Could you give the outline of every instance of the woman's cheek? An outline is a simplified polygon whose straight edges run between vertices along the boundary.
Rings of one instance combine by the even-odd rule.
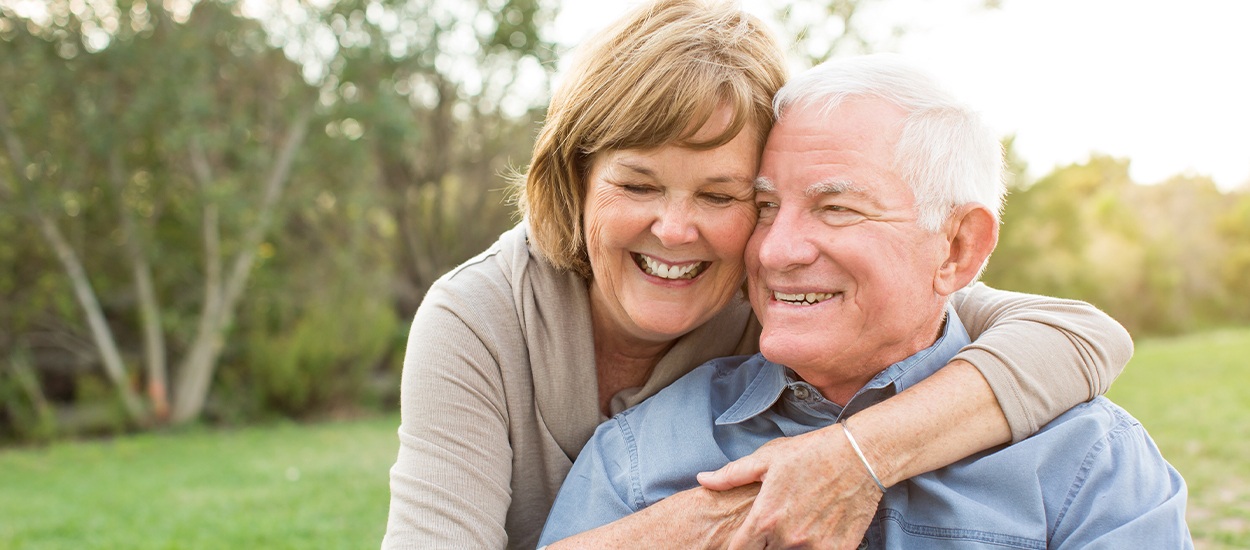
[[[723,239],[730,255],[741,258],[745,250],[747,243],[755,228],[757,217],[756,210],[753,204],[747,203],[731,206],[722,215],[722,221],[719,232],[723,234]]]

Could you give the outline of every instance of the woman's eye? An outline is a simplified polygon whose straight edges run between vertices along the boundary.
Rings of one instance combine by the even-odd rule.
[[[625,184],[620,186],[624,191],[630,194],[640,195],[644,195],[655,191],[655,188],[647,185]]]
[[[734,197],[728,195],[715,193],[703,194],[704,200],[711,204],[719,206],[727,205],[735,201]]]

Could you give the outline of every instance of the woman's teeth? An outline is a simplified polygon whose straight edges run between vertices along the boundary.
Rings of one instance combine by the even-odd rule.
[[[642,254],[634,254],[635,261],[642,270],[650,275],[670,280],[691,279],[699,275],[709,262],[700,262],[679,266],[669,265]]]
[[[774,296],[776,300],[792,304],[800,305],[812,305],[831,298],[835,295],[832,293],[819,293],[793,294],[778,292],[774,292]]]

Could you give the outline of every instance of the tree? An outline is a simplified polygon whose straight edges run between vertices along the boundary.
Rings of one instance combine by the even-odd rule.
[[[1226,290],[1226,301],[1231,319],[1243,322],[1250,321],[1250,186],[1239,192],[1230,193],[1228,210],[1216,220],[1217,233],[1228,246],[1227,252],[1219,267],[1219,274]]]
[[[28,13],[0,1],[0,78],[22,84],[0,90],[0,134],[5,144],[0,194],[8,208],[36,223],[0,225],[0,231],[15,236],[37,230],[44,248],[16,239],[0,256],[23,259],[0,285],[22,307],[3,314],[18,322],[0,336],[6,354],[18,358],[38,323],[50,324],[63,342],[90,336],[69,373],[42,369],[53,349],[35,346],[32,358],[42,386],[57,385],[63,374],[73,387],[101,365],[133,425],[157,421],[185,422],[199,417],[222,358],[249,357],[297,369],[291,376],[275,378],[278,367],[230,368],[231,375],[297,387],[310,363],[373,361],[368,355],[394,343],[392,314],[372,307],[379,273],[389,274],[401,316],[410,316],[426,286],[443,271],[480,249],[512,221],[501,199],[510,158],[525,158],[555,51],[537,32],[551,12],[534,1],[424,2],[343,1],[322,9],[285,3],[292,11],[245,19],[232,1],[202,1],[189,10],[139,1],[84,3],[60,0]],[[346,317],[383,332],[381,341],[366,333],[344,348],[314,350]],[[247,353],[229,338],[240,312],[249,332],[238,339],[260,352],[271,338],[315,351],[290,351],[302,364],[276,360],[284,353]],[[286,390],[264,390],[296,409],[309,405]],[[255,276],[262,261],[281,263],[286,274]],[[258,279],[268,291],[244,301]],[[312,289],[316,299],[296,300],[290,293]],[[45,296],[60,305],[48,313]],[[339,47],[324,51],[327,36]],[[517,91],[528,79],[536,89]],[[302,185],[288,189],[294,173]],[[144,370],[131,369],[140,355]]]
[[[387,206],[397,234],[393,249],[398,262],[394,284],[396,308],[405,319],[412,314],[428,286],[446,270],[486,247],[511,221],[511,213],[501,201],[510,164],[526,160],[554,62],[555,46],[539,35],[553,17],[555,9],[536,0],[477,0],[468,2],[355,0],[340,2],[314,20],[335,35],[340,48],[328,64],[327,88],[335,99],[343,130],[357,132],[370,157],[366,173]]]
[[[0,124],[19,195],[59,259],[80,303],[102,363],[133,421],[146,422],[148,414],[182,423],[199,416],[234,310],[243,294],[261,242],[269,228],[314,110],[316,91],[303,82],[299,67],[265,45],[262,29],[231,14],[226,4],[203,3],[181,24],[159,6],[121,2],[111,10],[65,2],[49,3],[50,22],[25,19],[4,8],[5,26],[12,34],[5,39],[7,80],[25,82],[12,109],[0,102]],[[72,198],[85,193],[115,202],[111,215],[91,205],[89,224],[120,235],[138,301],[146,353],[149,411],[138,398],[92,278],[91,263],[82,258],[98,251],[75,246],[60,232],[61,215],[51,207],[58,195]],[[188,339],[173,382],[164,375],[165,319],[149,259],[169,252],[168,244],[150,236],[167,220],[156,214],[198,216],[203,260],[194,275],[204,284],[194,336]],[[220,219],[222,198],[247,201],[251,207],[230,206],[235,219]],[[103,274],[114,265],[101,260],[95,280],[116,280]],[[235,229],[232,239],[223,244],[222,225]],[[74,209],[89,209],[74,198]],[[228,269],[222,255],[231,256]]]

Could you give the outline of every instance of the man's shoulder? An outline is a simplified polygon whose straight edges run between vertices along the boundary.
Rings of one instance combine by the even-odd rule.
[[[1129,432],[1140,431],[1144,434],[1144,430],[1139,421],[1123,408],[1104,396],[1100,396],[1076,405],[1047,424],[1030,439],[1045,436],[1051,438],[1061,435],[1067,438],[1076,437],[1093,441],[1105,439]]]
[[[1034,472],[1037,479],[1044,481],[1045,491],[1061,490],[1090,467],[1091,461],[1105,460],[1116,455],[1112,449],[1126,445],[1136,448],[1153,446],[1141,424],[1124,409],[1104,397],[1099,397],[1073,407],[1043,427],[1035,434],[1017,443],[996,448],[968,458],[954,465],[955,471],[979,477],[991,472]]]
[[[1166,466],[1153,441],[1139,421],[1126,410],[1105,397],[1098,397],[1073,407],[1046,425],[1036,434],[1018,443],[997,450],[993,454],[1013,457],[1016,464],[1033,464],[1042,479],[1057,485],[1051,489],[1060,489],[1065,480],[1082,479],[1095,464],[1111,465],[1117,462],[1127,461]]]

